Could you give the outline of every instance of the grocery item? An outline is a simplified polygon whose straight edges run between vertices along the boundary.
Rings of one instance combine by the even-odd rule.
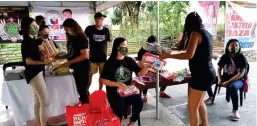
[[[55,46],[52,40],[48,40],[50,41],[43,41],[41,45],[39,47],[42,54],[45,58],[53,58],[58,52],[58,51]]]
[[[128,88],[124,91],[120,91],[122,90],[118,89],[118,93],[119,93],[121,97],[125,97],[130,96],[136,94],[140,93],[139,92],[138,88],[133,85],[132,85],[128,86]]]
[[[161,55],[163,51],[166,52],[170,52],[172,51],[167,48],[162,46],[161,46],[157,43],[151,43],[145,42],[142,47],[144,47],[142,48],[149,52],[160,55],[160,53]]]
[[[146,52],[143,56],[143,60],[144,62],[149,64],[153,64],[155,69],[160,70],[164,65],[165,67],[166,63],[165,61],[161,61],[157,55],[152,54],[148,52]]]

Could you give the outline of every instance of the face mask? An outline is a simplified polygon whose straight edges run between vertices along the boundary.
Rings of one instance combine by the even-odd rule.
[[[49,34],[42,34],[42,38],[44,39],[48,39],[49,38]]]
[[[68,33],[66,34],[71,36],[75,34],[72,32],[66,32]]]
[[[126,47],[119,47],[118,49],[120,53],[124,55],[125,57],[128,53],[128,48]]]
[[[30,34],[34,36],[37,35],[39,30],[38,27],[33,27],[32,29],[31,27]]]
[[[235,47],[233,47],[229,49],[230,52],[234,54],[238,53],[239,49],[239,47],[237,46]]]

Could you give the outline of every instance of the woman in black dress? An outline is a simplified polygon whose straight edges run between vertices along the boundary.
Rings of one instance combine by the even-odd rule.
[[[198,121],[198,109],[199,111],[202,122],[201,126],[207,126],[208,124],[207,109],[203,99],[206,91],[210,88],[216,77],[215,70],[212,63],[212,59],[213,41],[212,37],[210,33],[204,29],[201,18],[197,12],[192,12],[187,15],[185,22],[183,36],[187,38],[181,40],[187,40],[186,44],[185,44],[187,48],[186,51],[178,54],[169,54],[164,52],[160,58],[163,59],[167,58],[184,59],[189,59],[189,66],[192,78],[190,84],[188,103],[188,107],[190,116],[190,126],[199,126]]]

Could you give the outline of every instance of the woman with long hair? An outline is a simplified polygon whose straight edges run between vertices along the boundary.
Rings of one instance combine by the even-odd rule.
[[[124,116],[128,106],[132,105],[132,115],[129,122],[128,126],[133,126],[135,122],[136,122],[141,111],[142,111],[143,103],[141,96],[138,94],[131,95],[126,97],[122,97],[117,93],[118,89],[125,91],[128,85],[129,87],[132,83],[132,72],[135,72],[137,75],[142,76],[146,74],[150,66],[145,66],[142,70],[132,58],[127,56],[128,51],[127,44],[127,40],[124,38],[116,38],[114,41],[112,51],[110,57],[105,64],[101,77],[102,82],[106,85],[106,88],[108,100],[113,111],[120,119],[121,121],[123,116]]]
[[[248,73],[249,71],[249,67],[248,62],[244,55],[241,52],[241,48],[238,40],[236,39],[230,39],[227,44],[225,50],[225,52],[218,63],[218,68],[217,72],[218,78],[218,84],[222,86],[227,88],[227,93],[228,98],[231,97],[233,106],[231,120],[236,121],[240,119],[240,116],[238,110],[238,90],[242,88],[243,88],[244,84],[243,79]],[[221,71],[223,71],[223,74],[221,74]]]
[[[212,59],[213,41],[212,37],[210,33],[204,29],[201,18],[197,12],[192,12],[187,15],[185,20],[184,31],[183,33],[185,38],[181,40],[187,40],[186,44],[187,48],[185,52],[183,52],[176,54],[169,54],[164,52],[160,57],[161,59],[170,58],[179,59],[183,60],[188,59],[189,61],[189,66],[192,78],[189,84],[190,87],[189,92],[188,105],[190,120],[190,126],[199,126],[198,119],[198,109],[202,122],[201,126],[208,126],[207,108],[203,100],[206,91],[210,88],[214,81],[216,76],[214,66],[213,68]]]
[[[51,59],[43,57],[39,49],[39,44],[40,46],[43,42],[37,39],[38,31],[38,26],[34,19],[29,17],[24,17],[22,20],[20,34],[23,35],[23,40],[21,46],[22,59],[25,67],[25,72],[24,72],[27,83],[31,85],[33,89],[34,93],[34,110],[37,123],[38,126],[47,126],[48,114],[48,96],[46,84],[44,77],[45,65],[50,63]]]
[[[64,67],[69,67],[73,70],[73,74],[77,88],[77,90],[80,96],[80,102],[83,103],[89,103],[88,92],[88,86],[90,66],[89,55],[89,46],[87,38],[79,24],[73,19],[69,18],[70,19],[66,19],[63,23],[64,29],[66,32],[68,37],[67,46],[67,50],[68,52],[67,57],[68,61],[61,65]]]

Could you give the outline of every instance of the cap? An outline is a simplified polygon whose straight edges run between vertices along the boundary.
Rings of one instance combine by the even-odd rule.
[[[95,12],[94,18],[105,17],[107,16],[102,14],[103,13],[98,12],[96,14]]]

